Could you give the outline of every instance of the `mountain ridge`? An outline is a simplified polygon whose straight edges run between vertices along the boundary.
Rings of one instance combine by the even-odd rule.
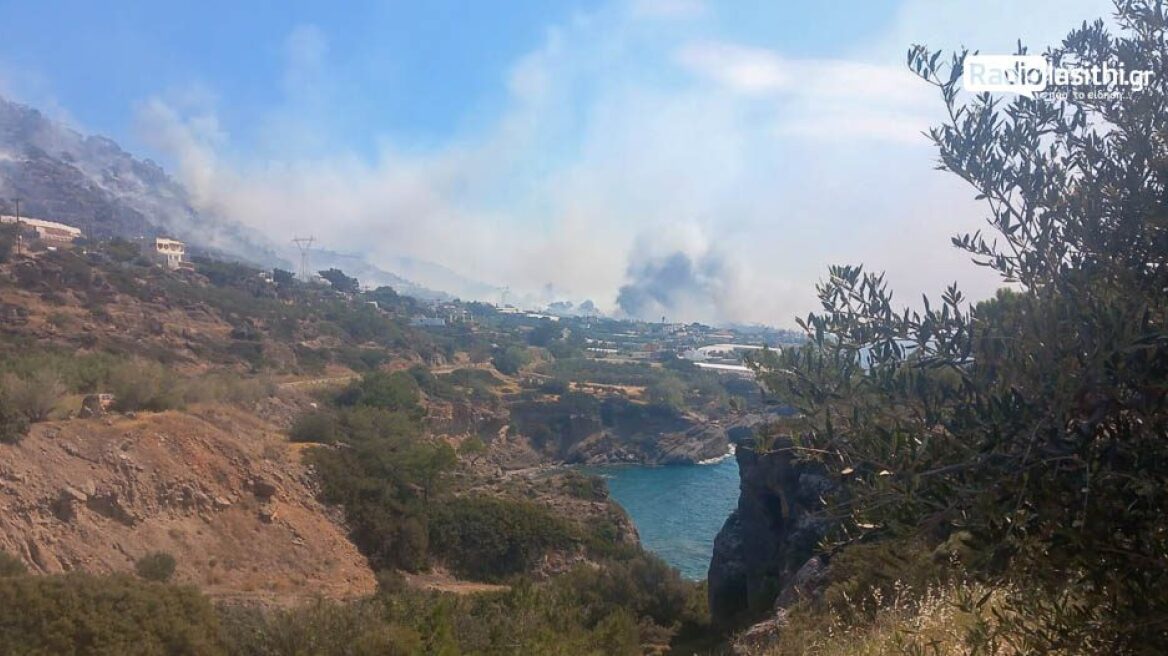
[[[187,242],[193,252],[240,260],[265,267],[295,268],[284,252],[267,237],[233,219],[199,210],[185,186],[150,158],[137,158],[107,136],[85,134],[49,117],[36,108],[0,97],[0,207],[9,215],[17,210],[12,200],[20,199],[20,215],[58,221],[80,228],[88,238],[120,237],[129,239],[170,236]],[[445,300],[462,290],[433,289],[373,263],[361,254],[346,254],[324,249],[314,249],[311,256],[316,269],[337,267],[359,276],[364,283],[390,285],[403,294],[431,300]],[[446,271],[448,280],[463,280],[465,288],[491,288],[431,262],[422,269]],[[409,258],[396,258],[401,262],[417,262]]]

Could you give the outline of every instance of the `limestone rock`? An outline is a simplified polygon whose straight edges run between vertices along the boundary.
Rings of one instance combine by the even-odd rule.
[[[780,596],[795,600],[801,590],[813,582],[822,563],[808,565],[818,541],[827,533],[828,524],[816,512],[822,508],[821,496],[831,485],[820,464],[795,460],[789,450],[781,448],[790,444],[781,439],[773,450],[757,452],[751,443],[741,443],[736,452],[741,478],[739,503],[717,536],[708,576],[710,610],[714,621],[725,626],[745,617],[756,616],[771,609]]]

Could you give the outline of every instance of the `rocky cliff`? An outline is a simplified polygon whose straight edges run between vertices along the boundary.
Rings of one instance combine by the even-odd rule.
[[[690,413],[633,403],[623,399],[581,402],[579,398],[569,402],[562,398],[558,401],[520,402],[509,405],[510,419],[517,433],[527,438],[536,453],[549,462],[592,465],[630,463],[657,465],[692,464],[725,455],[729,450],[727,430],[721,423]]]
[[[821,496],[831,485],[819,464],[801,461],[793,457],[789,442],[782,440],[766,452],[755,449],[753,441],[748,439],[738,446],[736,456],[740,471],[740,495],[738,505],[717,535],[708,576],[710,609],[715,622],[726,626],[750,619],[772,608],[778,598],[798,584],[819,561],[811,560],[815,544],[825,535],[826,521],[815,512],[822,507]]]

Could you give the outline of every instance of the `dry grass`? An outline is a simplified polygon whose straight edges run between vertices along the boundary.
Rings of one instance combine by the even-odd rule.
[[[1009,590],[970,582],[958,582],[928,588],[922,595],[897,585],[888,599],[875,589],[868,600],[856,600],[860,604],[878,609],[872,618],[845,618],[836,612],[797,607],[791,610],[776,642],[749,646],[747,653],[757,656],[779,656],[802,655],[811,656],[958,655],[974,653],[974,643],[997,623],[995,612],[1005,614]],[[978,653],[1011,655],[1019,652],[1002,644],[986,645]]]

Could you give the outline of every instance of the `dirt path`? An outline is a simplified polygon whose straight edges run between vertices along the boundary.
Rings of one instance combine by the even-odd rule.
[[[428,573],[414,574],[404,574],[406,581],[411,587],[463,595],[496,592],[502,592],[510,590],[510,586],[461,580],[441,570],[436,570]]]
[[[300,380],[278,383],[279,389],[302,389],[348,383],[350,381],[360,377],[358,374],[347,374],[347,375]]]

